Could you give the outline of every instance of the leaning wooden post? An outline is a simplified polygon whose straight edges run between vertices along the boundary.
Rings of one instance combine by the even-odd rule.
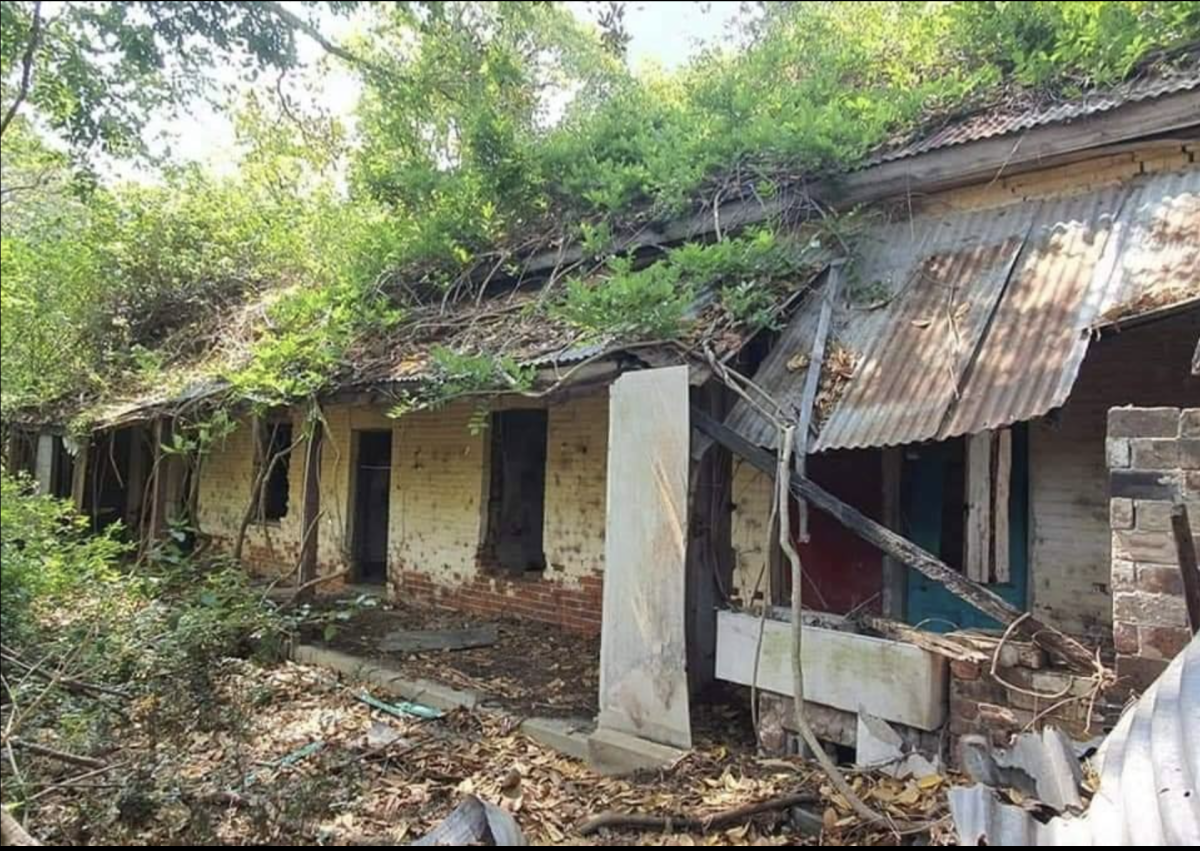
[[[944,586],[947,590],[1005,626],[1016,624],[1016,629],[1077,670],[1094,673],[1098,663],[1091,653],[1080,643],[1012,605],[989,589],[969,579],[924,549],[846,504],[811,481],[793,473],[789,485],[797,494],[882,551]],[[753,444],[728,426],[715,420],[699,409],[692,408],[692,421],[695,427],[746,460],[753,466],[772,477],[776,474],[776,460],[772,453]]]
[[[1189,516],[1185,505],[1177,503],[1173,506],[1171,514],[1172,528],[1182,576],[1190,625],[1193,635],[1200,633],[1200,567],[1197,562],[1197,551],[1189,520]]]
[[[141,558],[148,554],[154,543],[160,539],[162,531],[165,526],[165,494],[163,470],[164,463],[163,448],[165,437],[164,417],[155,418],[153,427],[151,472],[149,480],[149,505],[150,513],[144,538],[141,544]]]

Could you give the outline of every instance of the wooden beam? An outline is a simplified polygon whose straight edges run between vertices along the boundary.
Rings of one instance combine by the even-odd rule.
[[[312,423],[312,431],[306,445],[304,494],[302,530],[302,546],[300,572],[300,588],[314,587],[310,584],[316,581],[318,572],[318,551],[320,508],[320,477],[321,449],[323,441],[323,423],[318,419]]]
[[[903,465],[903,450],[899,447],[886,447],[881,450],[882,484],[882,523],[893,530],[900,530],[902,524],[901,495],[901,485]],[[903,621],[906,609],[906,570],[894,557],[885,555],[882,562],[882,609],[885,617]]]
[[[967,436],[966,442],[966,482],[967,500],[964,571],[968,578],[978,583],[987,583],[990,579],[992,500],[992,456],[993,436],[991,431]]]
[[[820,312],[800,401],[794,441],[794,468],[801,476],[805,475],[811,425],[822,372],[834,304],[840,290],[841,261],[829,266]],[[797,538],[800,542],[809,542],[808,528],[807,505],[804,500],[799,500]],[[786,505],[779,510],[787,510]]]
[[[1181,502],[1173,506],[1171,514],[1172,528],[1182,576],[1190,624],[1193,635],[1200,633],[1200,568],[1197,563],[1197,551],[1186,507]]]
[[[148,483],[150,491],[149,505],[150,513],[146,527],[146,534],[142,544],[143,552],[147,552],[151,544],[159,539],[165,526],[166,492],[164,470],[166,460],[163,451],[164,442],[169,436],[162,416],[153,420],[151,473]],[[115,439],[114,433],[110,433],[110,439]]]
[[[81,440],[72,473],[72,491],[71,498],[76,511],[83,514],[86,501],[86,488],[90,448],[92,441],[91,435],[86,435]]]
[[[1018,623],[1018,631],[1036,640],[1049,651],[1072,667],[1082,671],[1095,671],[1095,660],[1084,646],[1015,607],[985,587],[970,580],[924,549],[846,504],[811,481],[793,473],[790,487],[810,503],[877,548],[942,585],[953,594],[1006,627]],[[768,475],[775,476],[775,462],[773,454],[747,440],[731,428],[709,417],[704,411],[694,408],[691,412],[693,426]]]
[[[1009,427],[996,432],[996,464],[993,478],[994,484],[994,502],[992,524],[993,556],[992,571],[992,580],[997,583],[1008,583],[1011,578],[1010,530],[1010,512],[1012,461],[1012,432]]]

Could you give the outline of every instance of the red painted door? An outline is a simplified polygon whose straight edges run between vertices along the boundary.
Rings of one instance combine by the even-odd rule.
[[[882,578],[882,557],[880,552],[824,513],[810,507],[809,513],[809,543],[797,545],[805,572],[804,608],[840,614],[856,611],[881,612]],[[873,519],[882,519],[882,454],[876,450],[826,452],[807,459],[807,475],[820,486]],[[792,530],[797,530],[798,506],[792,501]],[[790,594],[789,581],[785,593]]]

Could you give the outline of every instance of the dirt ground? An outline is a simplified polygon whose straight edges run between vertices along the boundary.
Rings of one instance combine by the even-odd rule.
[[[384,660],[412,677],[429,679],[459,688],[482,692],[506,709],[523,716],[574,717],[593,718],[598,711],[597,700],[599,684],[599,639],[568,633],[550,625],[515,619],[488,619],[436,608],[391,603],[353,610],[348,620],[334,622],[335,630],[327,639],[319,628],[308,631],[304,638],[374,660]],[[498,643],[488,647],[412,654],[383,652],[378,644],[397,629],[422,630],[448,629],[493,624],[498,630]]]
[[[810,762],[756,758],[737,709],[715,707],[701,723],[696,749],[670,769],[629,779],[604,778],[515,732],[518,719],[494,713],[455,713],[434,721],[400,720],[372,709],[356,699],[357,689],[322,670],[289,663],[270,667],[229,659],[212,674],[210,701],[188,718],[171,717],[168,705],[131,706],[129,722],[113,732],[109,771],[89,774],[75,770],[31,782],[46,784],[26,825],[48,844],[182,845],[187,844],[408,844],[438,823],[467,795],[476,795],[510,810],[533,845],[689,845],[910,844],[884,828],[863,826]],[[813,793],[823,827],[820,839],[797,832],[782,814],[765,814],[724,830],[617,832],[591,837],[579,836],[579,824],[604,811],[705,815],[799,791]],[[934,820],[934,844],[945,844],[944,798],[939,785],[921,786],[859,775],[853,781],[861,793],[888,813]]]

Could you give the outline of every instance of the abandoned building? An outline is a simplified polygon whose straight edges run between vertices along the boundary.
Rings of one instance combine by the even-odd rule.
[[[132,400],[106,410],[88,446],[77,447],[61,431],[32,425],[14,433],[9,457],[52,493],[72,497],[94,518],[151,534],[189,503],[195,526],[216,551],[240,547],[244,564],[263,577],[285,574],[384,589],[391,599],[435,603],[486,618],[504,615],[600,637],[599,728],[678,749],[690,745],[689,701],[714,679],[759,689],[763,727],[786,740],[792,684],[789,568],[772,523],[774,475],[760,460],[778,449],[780,430],[760,407],[722,387],[721,368],[740,371],[788,418],[811,406],[812,427],[801,432],[803,474],[864,522],[791,499],[789,518],[804,569],[804,694],[822,739],[855,746],[860,713],[885,719],[913,744],[935,749],[941,734],[1002,733],[1053,720],[1080,736],[1101,735],[1129,689],[1143,689],[1193,635],[1172,516],[1200,520],[1200,74],[1134,83],[1075,102],[973,116],[880,154],[857,170],[795,189],[767,202],[731,201],[719,216],[726,231],[779,213],[803,194],[840,208],[867,206],[876,211],[845,264],[822,266],[777,330],[722,336],[710,359],[665,346],[565,344],[553,331],[472,305],[405,358],[373,366],[322,401],[319,419],[298,408],[244,423],[193,465],[157,453],[179,412],[220,391],[215,384],[194,385],[182,396]],[[553,392],[518,394],[397,413],[396,398],[421,382],[432,344],[453,346],[483,332],[515,338],[521,358]],[[998,599],[987,613],[861,531],[872,520]],[[1064,632],[1117,671],[1117,687],[1098,693],[1096,680],[1023,632],[1031,622]],[[709,235],[715,221],[710,211],[629,243],[642,252]],[[1022,616],[998,621],[1001,603]]]

